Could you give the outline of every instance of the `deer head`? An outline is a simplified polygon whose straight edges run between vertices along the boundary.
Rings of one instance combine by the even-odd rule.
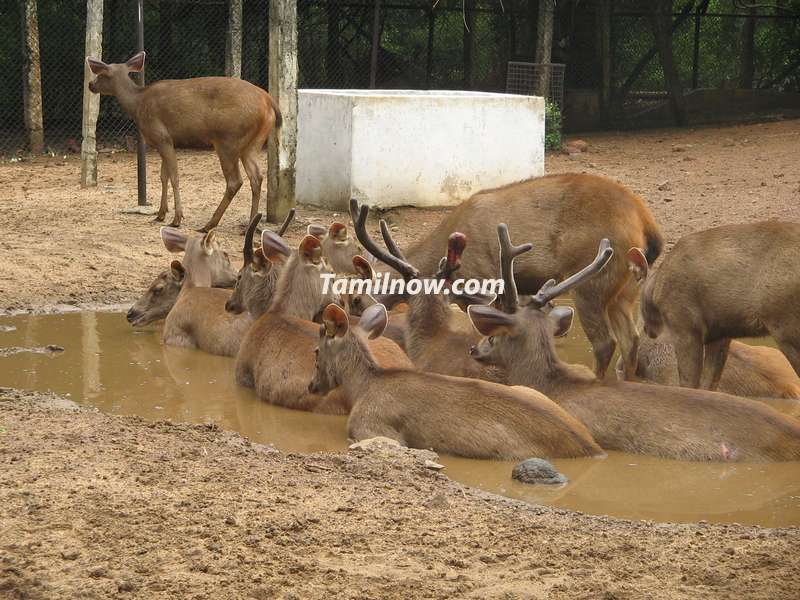
[[[143,70],[145,59],[145,51],[133,55],[126,63],[112,64],[107,64],[100,60],[90,57],[86,59],[90,69],[96,77],[87,85],[92,93],[106,95],[118,95],[123,85],[128,86],[132,85],[129,74],[133,72],[139,72]]]

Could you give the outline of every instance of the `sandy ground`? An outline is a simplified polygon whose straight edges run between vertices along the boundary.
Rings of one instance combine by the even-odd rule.
[[[0,210],[3,216],[0,225],[0,309],[87,302],[116,303],[133,299],[171,259],[159,240],[158,227],[150,217],[121,214],[121,210],[136,204],[136,174],[133,154],[100,154],[98,188],[83,191],[79,186],[80,163],[76,156],[0,165]],[[547,157],[547,172],[587,171],[617,178],[647,200],[670,243],[687,233],[720,224],[771,219],[800,220],[800,170],[797,166],[797,154],[800,149],[800,120],[762,124],[678,131],[668,130],[587,136],[589,152],[572,157],[556,154]],[[215,155],[210,152],[181,152],[179,164],[186,227],[197,228],[203,226],[222,196],[224,181]],[[402,245],[432,229],[444,213],[436,210],[399,209],[390,212],[387,217],[399,227],[396,236]],[[229,251],[241,252],[239,229],[249,214],[250,192],[246,182],[220,225],[221,240]],[[330,222],[332,213],[302,207],[289,237],[295,241],[310,221]],[[160,197],[159,160],[155,153],[148,156],[149,201],[157,203]]]
[[[800,587],[799,529],[769,530],[737,526],[661,525],[592,517],[513,502],[464,488],[421,466],[416,454],[283,456],[213,428],[157,423],[74,410],[51,396],[3,390],[0,401],[0,598],[140,597],[145,598],[452,598],[797,598]],[[119,213],[135,203],[135,171],[132,154],[101,155],[99,187],[82,191],[78,185],[79,161],[72,157],[0,165],[0,248],[0,310],[131,301],[169,260],[151,218]],[[671,244],[683,234],[718,224],[778,218],[800,220],[799,120],[758,125],[586,136],[591,150],[578,156],[548,155],[548,172],[586,171],[606,174],[628,184],[648,201]],[[179,161],[187,227],[201,227],[215,206],[224,186],[215,157],[209,153],[181,153]],[[431,229],[442,212],[405,209],[389,212],[401,245]],[[249,192],[245,184],[219,230],[228,250],[240,249],[239,225],[246,218]],[[309,221],[330,221],[330,212],[302,210],[289,236],[296,240]],[[150,200],[158,200],[158,157],[149,156]]]
[[[706,525],[660,525],[586,516],[511,501],[463,487],[424,467],[422,457],[408,450],[355,452],[345,455],[284,455],[213,427],[158,423],[54,406],[58,399],[4,390],[0,392],[0,598],[286,598],[550,598],[554,599],[693,598],[797,598],[800,581],[796,552],[800,544],[800,530]]]

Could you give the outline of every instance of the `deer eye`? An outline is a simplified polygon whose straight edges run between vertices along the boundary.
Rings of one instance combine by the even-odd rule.
[[[489,336],[488,338],[488,342],[491,346],[492,345],[495,343],[495,336]]]
[[[160,295],[163,291],[163,287],[160,287],[160,286],[153,289],[153,294],[156,296]]]

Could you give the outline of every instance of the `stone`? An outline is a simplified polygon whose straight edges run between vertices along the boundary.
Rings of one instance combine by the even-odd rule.
[[[557,471],[551,463],[543,459],[537,458],[529,458],[515,466],[512,472],[512,478],[524,483],[531,484],[560,485],[568,483],[568,478]]]

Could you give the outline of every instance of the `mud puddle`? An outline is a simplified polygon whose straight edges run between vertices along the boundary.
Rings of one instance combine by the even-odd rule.
[[[251,390],[237,386],[233,380],[233,360],[190,350],[161,346],[159,329],[132,330],[121,314],[84,312],[56,315],[27,315],[0,319],[0,348],[25,348],[64,347],[64,352],[42,354],[26,352],[0,356],[0,385],[54,392],[109,413],[200,423],[211,422],[287,452],[343,451],[347,446],[345,418],[311,414],[274,407],[256,399]],[[521,485],[510,478],[512,462],[480,461],[441,456],[441,462],[447,466],[445,473],[452,479],[502,495],[593,514],[673,522],[705,521],[776,526],[800,525],[800,463],[751,464],[692,463],[611,452],[607,459],[554,460],[557,468],[571,479],[568,485],[558,488]],[[560,345],[560,351],[567,360],[591,364],[589,343],[574,330]],[[774,401],[775,408],[795,414],[800,405],[795,401]]]

